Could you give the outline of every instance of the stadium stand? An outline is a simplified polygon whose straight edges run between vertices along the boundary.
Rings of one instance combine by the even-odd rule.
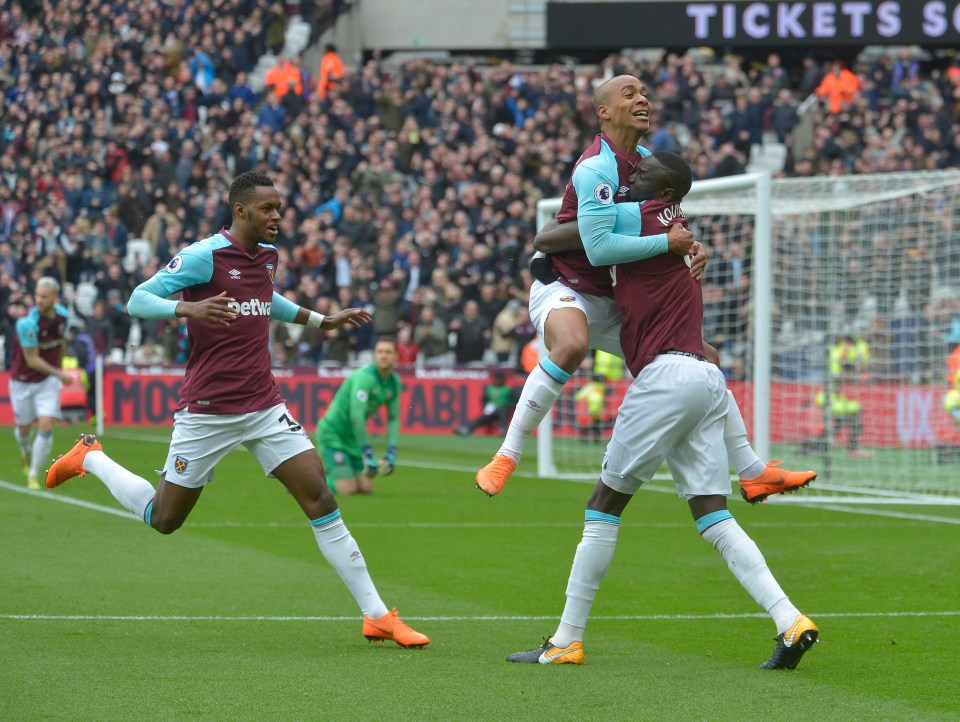
[[[374,305],[384,281],[400,291],[396,328],[417,329],[423,308],[432,305],[441,324],[454,327],[472,301],[487,329],[511,299],[526,300],[537,200],[560,195],[577,156],[595,132],[590,97],[594,81],[620,73],[634,73],[647,82],[658,113],[649,146],[683,153],[699,180],[765,167],[781,177],[852,174],[943,168],[960,163],[960,131],[954,107],[960,91],[960,71],[918,61],[906,67],[895,53],[876,54],[850,68],[860,84],[851,97],[830,107],[813,95],[829,65],[829,56],[789,68],[775,55],[755,64],[707,53],[616,53],[595,66],[523,66],[470,59],[409,57],[398,65],[376,56],[356,67],[345,58],[345,77],[322,100],[316,92],[316,70],[298,61],[306,34],[297,7],[256,0],[148,6],[93,0],[80,6],[56,0],[44,5],[13,1],[0,12],[0,87],[3,93],[0,147],[0,317],[9,332],[11,304],[28,301],[36,278],[49,272],[76,286],[74,302],[85,313],[111,289],[123,297],[186,244],[215,232],[230,219],[224,193],[233,175],[256,166],[273,176],[286,197],[277,288],[306,305],[331,311],[345,304]],[[278,364],[353,362],[370,347],[369,330],[288,345]],[[721,274],[740,264],[733,249],[717,245],[708,318],[722,324],[735,291]],[[289,56],[301,75],[301,92],[275,97],[260,84],[279,53]],[[143,334],[169,350],[168,363],[185,354],[174,327],[154,323]],[[329,24],[333,3],[304,8],[304,14]],[[933,298],[916,299],[919,323],[939,323],[937,314],[921,312]],[[450,349],[430,362],[452,363]],[[484,338],[484,360],[497,359]]]

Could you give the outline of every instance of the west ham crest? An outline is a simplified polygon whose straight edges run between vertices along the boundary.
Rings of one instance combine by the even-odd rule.
[[[175,457],[175,469],[177,473],[181,474],[185,472],[187,468],[188,464],[188,460],[183,457],[179,455]]]

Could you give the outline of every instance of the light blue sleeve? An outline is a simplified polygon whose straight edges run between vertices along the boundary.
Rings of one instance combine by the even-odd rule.
[[[39,328],[35,317],[32,310],[31,313],[17,320],[15,326],[18,341],[22,348],[34,348],[39,346]]]
[[[270,318],[288,323],[293,323],[301,307],[287,299],[274,290],[271,305],[271,309]]]
[[[578,218],[578,225],[587,255],[592,265],[603,266],[642,260],[668,252],[669,245],[666,233],[647,236],[630,236],[613,233],[616,216],[611,218],[604,216],[588,216]]]
[[[208,282],[212,278],[213,268],[212,248],[207,242],[199,242],[184,249],[153,277],[138,286],[131,295],[127,308],[130,315],[147,319],[167,319],[176,317],[175,311],[179,301],[167,298],[188,287]]]
[[[176,317],[176,308],[179,302],[173,299],[167,299],[167,290],[156,275],[150,279],[140,284],[133,292],[127,306],[128,313],[132,316],[147,319],[167,319]]]
[[[586,160],[575,168],[572,180],[578,199],[578,225],[585,252],[592,265],[601,266],[640,260],[667,252],[668,246],[666,233],[640,238],[638,225],[637,234],[631,235],[616,232],[618,212],[614,199],[619,183],[614,164],[604,163],[604,154]]]

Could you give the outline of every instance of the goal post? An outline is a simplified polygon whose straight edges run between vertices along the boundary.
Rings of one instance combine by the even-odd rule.
[[[762,459],[785,458],[789,467],[817,469],[818,481],[804,497],[869,490],[873,498],[960,498],[960,423],[949,416],[948,393],[960,398],[960,260],[960,171],[950,170],[772,180],[762,172],[695,182],[682,207],[698,239],[706,243],[711,259],[704,280],[704,339],[718,347],[725,376],[742,412],[755,449]],[[542,476],[597,477],[606,440],[580,434],[570,399],[586,381],[578,372],[538,432],[538,473]],[[538,203],[538,226],[542,226],[559,208],[560,198]],[[628,381],[611,390],[609,402],[614,415]]]

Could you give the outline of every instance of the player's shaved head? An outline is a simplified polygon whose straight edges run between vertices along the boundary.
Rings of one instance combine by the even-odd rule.
[[[610,104],[612,98],[621,91],[624,86],[628,84],[633,84],[637,86],[642,86],[641,82],[638,78],[628,75],[620,75],[609,79],[600,84],[594,91],[593,102],[595,111],[598,111],[601,106],[606,106]]]

